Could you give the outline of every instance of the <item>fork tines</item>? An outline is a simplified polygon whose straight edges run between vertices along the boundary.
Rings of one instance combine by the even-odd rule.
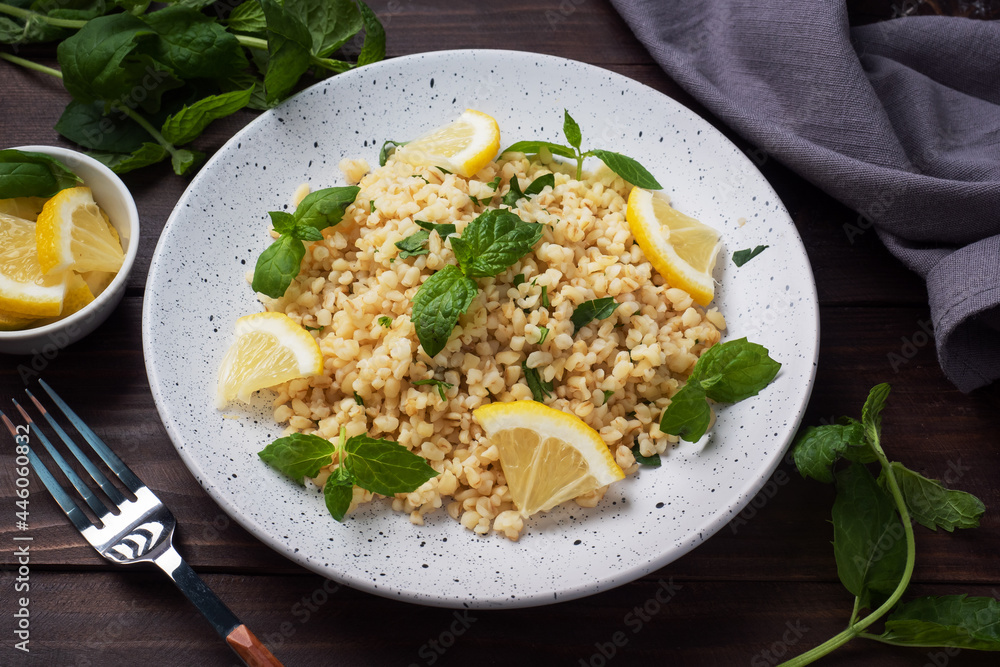
[[[111,502],[110,509],[72,468],[21,404],[14,399],[13,403],[29,427],[29,437],[37,439],[99,520],[110,514],[118,514],[118,506],[129,500],[101,471],[56,421],[38,398],[31,391],[25,390],[28,397],[45,420]],[[39,379],[39,384],[66,418],[127,489],[135,494],[144,486],[138,478],[56,393],[45,381]],[[70,495],[57,481],[28,444],[29,462],[42,482],[78,530],[82,531],[93,525]],[[10,419],[0,411],[0,416],[17,441],[19,435]]]

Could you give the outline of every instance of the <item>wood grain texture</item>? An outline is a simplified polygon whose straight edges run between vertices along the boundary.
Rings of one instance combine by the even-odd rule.
[[[177,455],[159,420],[144,371],[140,331],[142,296],[148,266],[160,232],[188,182],[162,165],[123,177],[137,200],[144,233],[127,297],[112,317],[89,338],[51,355],[0,356],[0,406],[5,406],[40,372],[174,511],[178,521],[177,549],[285,665],[491,665],[530,660],[529,664],[772,665],[841,631],[852,601],[839,583],[830,543],[831,488],[801,477],[787,461],[741,515],[692,553],[640,580],[589,598],[535,609],[465,613],[400,603],[342,587],[295,565],[256,540],[207,496]],[[506,48],[548,53],[592,63],[640,81],[680,101],[709,120],[755,160],[792,215],[813,265],[821,306],[821,347],[816,385],[803,423],[814,424],[844,414],[857,415],[870,386],[885,380],[894,386],[884,417],[885,449],[915,470],[976,494],[989,508],[978,530],[944,533],[917,528],[917,563],[911,595],[963,593],[1000,596],[1000,487],[995,483],[1000,469],[1000,388],[995,386],[963,396],[943,377],[925,329],[928,315],[924,285],[886,251],[872,231],[853,238],[845,229],[857,216],[724,127],[661,71],[606,0],[545,0],[516,4],[427,0],[382,0],[370,3],[386,25],[390,56],[452,48]],[[14,650],[9,632],[15,574],[13,456],[8,440],[0,440],[0,617],[0,665],[133,666],[138,658],[151,665],[236,665],[236,657],[166,578],[147,568],[114,568],[89,548],[39,486],[31,487],[31,655]],[[38,143],[70,146],[52,128],[68,98],[56,80],[0,62],[0,147]],[[823,665],[995,665],[995,655],[965,651],[953,656],[936,649],[901,649],[857,641],[823,661]],[[212,125],[195,147],[211,154],[256,114],[244,112]],[[854,24],[885,19],[907,7],[884,0],[849,2]],[[54,65],[52,49],[36,46],[19,54]],[[670,603],[658,604],[655,595],[674,583]]]

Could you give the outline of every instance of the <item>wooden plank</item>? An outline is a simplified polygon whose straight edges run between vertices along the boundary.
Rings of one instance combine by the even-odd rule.
[[[206,574],[205,581],[285,665],[428,665],[507,664],[531,654],[530,664],[603,665],[615,660],[622,664],[709,665],[772,665],[815,646],[842,630],[850,611],[850,599],[838,584],[734,582],[719,583],[696,580],[651,578],[584,599],[539,608],[498,611],[436,609],[387,600],[337,586],[319,577],[238,576]],[[138,655],[148,664],[237,666],[239,661],[194,609],[159,573],[124,570],[111,573],[31,573],[31,654],[22,656],[5,647],[4,665],[100,665],[104,667],[132,667]],[[877,664],[883,667],[922,665],[941,652],[950,667],[995,665],[995,655],[967,650],[950,657],[941,650],[894,647],[857,639],[822,662],[831,665]],[[951,594],[957,587],[943,585],[917,587],[915,594]],[[976,595],[997,595],[989,586],[960,586],[961,591]]]

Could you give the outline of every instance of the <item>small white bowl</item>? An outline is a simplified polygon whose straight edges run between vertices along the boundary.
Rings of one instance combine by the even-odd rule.
[[[103,164],[84,154],[60,147],[46,146],[20,146],[18,150],[37,152],[56,158],[83,180],[83,185],[91,188],[95,201],[108,216],[119,235],[125,255],[123,265],[109,285],[89,304],[77,312],[61,320],[39,327],[18,331],[0,331],[0,353],[42,355],[47,358],[92,332],[110,315],[124,294],[128,278],[136,257],[140,238],[139,217],[133,197],[119,177]]]

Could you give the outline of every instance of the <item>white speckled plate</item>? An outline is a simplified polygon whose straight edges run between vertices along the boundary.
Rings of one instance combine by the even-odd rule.
[[[310,569],[351,586],[388,597],[441,606],[482,608],[539,605],[587,595],[625,583],[667,565],[715,533],[741,510],[772,474],[796,429],[810,394],[818,348],[818,312],[814,281],[800,238],[780,200],[748,159],[706,121],[659,92],[613,72],[554,57],[518,52],[478,50],[429,53],[393,59],[325,80],[257,119],[229,141],[197,175],[169,218],[151,263],[143,313],[144,350],[151,389],[171,439],[199,482],[230,515],[272,548]],[[383,140],[411,138],[454,117],[469,106],[497,118],[505,145],[528,138],[560,141],[563,109],[568,108],[583,128],[584,146],[612,149],[640,160],[663,185],[676,207],[723,231],[724,247],[714,276],[720,283],[715,301],[728,320],[727,340],[745,335],[764,345],[783,366],[778,378],[759,396],[722,409],[707,446],[680,446],[663,457],[663,464],[613,485],[597,509],[584,509],[572,503],[530,520],[519,543],[498,536],[478,537],[439,510],[418,527],[384,501],[371,503],[340,526],[328,515],[319,492],[308,493],[263,464],[255,454],[278,434],[264,395],[250,408],[231,406],[229,420],[212,407],[216,370],[239,316],[261,310],[244,277],[268,242],[266,212],[287,205],[296,186],[309,180],[315,188],[345,184],[336,164],[344,157],[364,158],[374,165]],[[731,252],[761,244],[770,248],[740,269],[731,262]]]

